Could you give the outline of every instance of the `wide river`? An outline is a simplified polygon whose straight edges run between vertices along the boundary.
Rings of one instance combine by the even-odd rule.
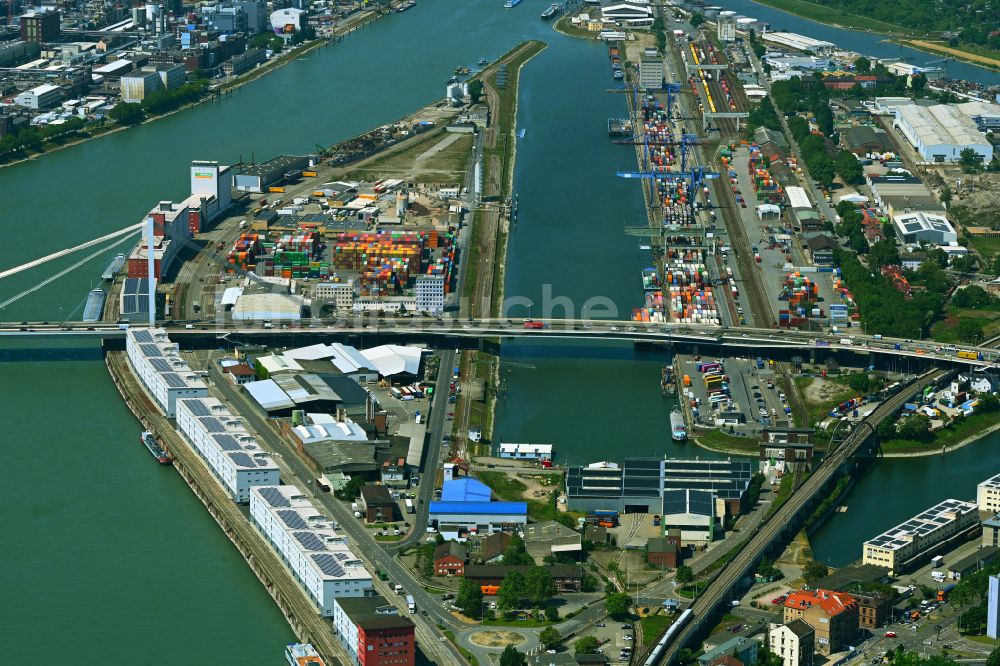
[[[633,165],[632,151],[607,142],[606,117],[625,113],[622,98],[604,91],[612,85],[603,46],[558,35],[537,16],[547,3],[528,1],[509,11],[499,1],[468,3],[422,0],[415,9],[368,26],[340,44],[313,53],[244,88],[227,99],[0,171],[0,189],[4,194],[2,270],[136,222],[158,200],[185,196],[190,159],[231,161],[310,151],[403,116],[440,96],[454,66],[494,58],[526,38],[542,38],[551,46],[525,68],[518,121],[526,134],[519,144],[516,178],[521,218],[511,238],[507,294],[531,300],[531,314],[541,316],[547,307],[601,317],[611,306],[624,316],[641,298],[638,271],[650,258],[622,228],[645,220],[638,187],[614,177],[614,169]],[[47,343],[28,350],[0,348],[0,393],[8,479],[0,490],[11,548],[0,576],[3,594],[0,639],[10,662],[48,660],[78,663],[275,663],[292,634],[238,554],[177,475],[156,465],[138,443],[139,426],[120,401],[95,348],[65,350]],[[635,455],[706,455],[705,451],[670,444],[667,420],[668,403],[658,393],[659,368],[666,358],[614,346],[509,345],[504,352],[506,396],[501,402],[496,435],[506,441],[552,441],[562,460],[577,463]],[[978,480],[998,470],[983,468],[983,452],[1000,440],[997,436],[943,458],[879,462],[847,500],[851,511],[838,516],[816,535],[818,556],[834,564],[858,557],[860,541],[948,492],[967,498]],[[0,312],[2,320],[78,319],[87,292],[108,259],[104,255]],[[780,25],[878,56],[899,50],[870,35],[815,29],[816,25],[788,16]],[[5,280],[0,295],[3,301],[80,259],[74,256]],[[984,81],[997,75],[970,67]]]

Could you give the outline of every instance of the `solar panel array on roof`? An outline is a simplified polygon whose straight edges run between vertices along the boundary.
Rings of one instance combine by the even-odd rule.
[[[320,568],[323,573],[329,576],[338,577],[343,576],[345,572],[340,563],[335,560],[330,554],[319,554],[317,555],[312,555],[313,559]]]
[[[227,451],[241,451],[242,449],[234,436],[227,434],[221,434],[217,433],[212,435],[213,438],[221,448]]]
[[[155,357],[162,356],[162,352],[158,346],[152,343],[146,344],[140,344],[139,346],[144,356],[149,357]]]
[[[150,358],[150,365],[156,370],[160,372],[171,372],[173,369],[171,365],[165,358],[161,357]]]
[[[227,431],[225,424],[217,418],[205,416],[201,418],[200,421],[204,430],[209,433],[223,433]]]
[[[153,343],[154,341],[152,334],[148,330],[142,329],[138,329],[134,331],[134,338],[137,343]]]
[[[277,512],[282,521],[291,529],[307,529],[307,525],[300,515],[295,510],[285,509]]]
[[[187,382],[177,373],[171,373],[167,372],[160,375],[170,388],[182,388],[187,386]]]
[[[325,550],[325,546],[322,540],[313,533],[311,532],[297,532],[293,533],[295,537],[304,548],[311,551],[320,551]]]
[[[200,400],[191,400],[186,402],[186,404],[190,412],[195,416],[202,417],[211,415],[211,411],[205,403]]]
[[[245,467],[255,467],[255,463],[251,457],[247,454],[242,452],[236,452],[232,453],[229,453],[230,458],[238,465]]]
[[[278,489],[271,487],[265,487],[258,490],[260,494],[272,507],[290,507],[290,502]]]

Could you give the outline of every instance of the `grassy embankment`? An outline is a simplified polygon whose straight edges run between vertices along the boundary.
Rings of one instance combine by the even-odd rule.
[[[587,29],[572,25],[571,18],[576,14],[574,13],[567,14],[557,20],[554,26],[555,30],[569,36],[594,40],[597,33],[592,32]]]
[[[499,498],[508,501],[527,501],[529,517],[538,522],[557,519],[562,513],[557,510],[552,494],[544,500],[528,499],[523,496],[528,487],[517,479],[503,472],[477,472],[477,476],[496,493]],[[551,477],[550,488],[558,488],[562,486],[561,473],[555,473],[547,474],[542,473],[538,475]],[[572,514],[574,517],[581,514]]]
[[[707,449],[724,453],[730,453],[744,455],[757,455],[759,451],[758,441],[754,438],[733,436],[718,430],[712,430],[698,433],[694,438],[699,445]]]
[[[961,319],[969,319],[977,321],[982,324],[985,338],[988,339],[1000,333],[1000,306],[977,308],[959,308],[949,304],[945,309],[944,317],[932,326],[931,335],[935,341],[945,343],[960,343],[965,342],[957,336],[959,329],[957,325]]]
[[[858,396],[859,392],[850,388],[847,384],[848,379],[844,376],[832,375],[825,380],[843,385],[843,388],[826,400],[818,401],[809,400],[806,396],[808,395],[806,390],[816,378],[805,376],[796,377],[794,381],[799,392],[802,396],[807,410],[807,427],[812,427],[812,425],[825,419],[833,407],[845,401]]]
[[[882,442],[881,446],[884,453],[889,455],[896,454],[920,454],[929,455],[939,453],[970,442],[980,438],[989,432],[1000,428],[1000,416],[995,412],[985,414],[976,414],[950,422],[947,426],[935,432],[935,439],[929,443],[897,438]]]
[[[988,47],[976,44],[960,43],[958,48],[949,47],[945,44],[924,40],[893,40],[900,43],[922,51],[951,56],[957,59],[986,67],[995,70],[1000,70],[1000,50],[992,49]]]

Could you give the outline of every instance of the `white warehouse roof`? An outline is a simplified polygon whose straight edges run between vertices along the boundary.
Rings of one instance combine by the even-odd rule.
[[[232,316],[233,320],[238,321],[268,320],[287,321],[300,321],[303,302],[300,297],[286,294],[270,293],[262,293],[260,294],[244,294],[239,297],[233,309]]]
[[[266,410],[283,409],[291,408],[296,405],[279,386],[271,379],[247,383],[243,386],[259,405]]]
[[[761,36],[764,41],[784,46],[802,51],[811,51],[816,52],[833,50],[837,46],[830,42],[818,40],[794,33],[786,32],[766,32]]]
[[[792,208],[812,208],[812,204],[803,188],[798,186],[787,186],[785,190]]]
[[[276,374],[282,372],[296,372],[304,370],[294,359],[279,355],[260,356],[256,359],[269,375]]]
[[[938,105],[925,107],[914,104],[898,106],[896,110],[897,117],[909,125],[925,145],[947,144],[961,146],[986,143],[986,137],[979,132],[974,122],[969,117],[951,105]]]
[[[375,368],[383,376],[390,376],[403,373],[414,375],[418,374],[423,350],[419,348],[394,345],[383,345],[362,351],[361,353]]]
[[[365,356],[354,347],[338,343],[334,343],[330,346],[334,353],[332,356],[331,361],[338,370],[344,374],[348,374],[367,369],[376,370],[375,365]]]

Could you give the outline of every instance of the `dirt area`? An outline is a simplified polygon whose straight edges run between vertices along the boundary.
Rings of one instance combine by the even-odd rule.
[[[625,47],[626,51],[625,56],[628,61],[636,64],[640,61],[643,51],[647,47],[657,48],[656,37],[652,33],[640,32],[633,32],[631,33],[635,38],[634,40],[625,42]]]
[[[820,404],[827,403],[840,393],[844,391],[844,386],[824,378],[813,378],[812,382],[804,389],[804,397],[806,401],[815,404]]]
[[[347,175],[353,178],[366,178],[395,176],[408,178],[421,182],[460,182],[470,155],[473,141],[473,135],[435,131],[427,137],[397,152],[389,154],[380,159],[352,169]]]
[[[540,500],[550,496],[557,487],[554,483],[545,483],[549,479],[554,478],[554,475],[548,474],[534,474],[530,475],[519,473],[515,477],[528,487],[523,494],[524,499]]]
[[[942,44],[923,40],[903,40],[904,42],[913,46],[919,49],[951,55],[963,59],[987,65],[996,68],[1000,68],[1000,60],[990,57],[952,48]]]
[[[524,637],[519,634],[508,631],[484,631],[471,635],[470,640],[474,643],[483,647],[500,648],[505,647],[508,645],[518,645],[525,641]]]

